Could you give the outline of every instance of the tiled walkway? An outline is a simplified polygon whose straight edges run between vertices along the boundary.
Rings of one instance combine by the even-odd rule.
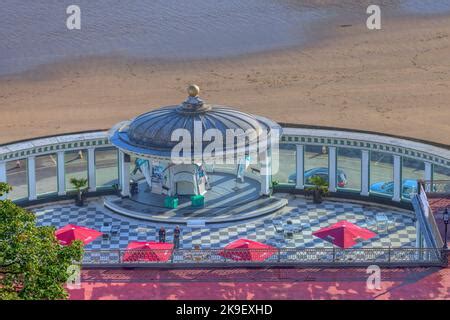
[[[355,244],[356,248],[364,247],[368,248],[379,247],[414,247],[416,235],[415,225],[412,219],[393,210],[342,202],[325,201],[323,204],[317,205],[300,197],[295,197],[288,195],[289,205],[278,213],[248,221],[214,225],[194,229],[182,226],[181,248],[191,249],[195,244],[203,248],[220,248],[239,238],[247,238],[280,247],[302,248],[323,247],[332,247],[330,243],[312,235],[313,232],[342,220],[346,220],[364,227],[368,227],[366,217],[374,219],[377,214],[383,213],[392,221],[391,226],[387,233],[379,232],[375,229],[377,236],[369,240]],[[52,225],[58,228],[70,223],[89,227],[99,230],[104,223],[112,223],[120,228],[118,235],[109,240],[98,239],[86,246],[86,249],[125,249],[130,241],[155,241],[161,224],[152,223],[120,216],[103,207],[102,199],[89,202],[87,206],[80,208],[70,204],[55,204],[34,210],[38,218],[38,225]],[[301,228],[301,232],[296,234],[292,237],[285,237],[285,233],[276,233],[274,225],[284,227],[289,219],[295,227]],[[167,239],[171,242],[173,225],[165,225],[167,231]]]

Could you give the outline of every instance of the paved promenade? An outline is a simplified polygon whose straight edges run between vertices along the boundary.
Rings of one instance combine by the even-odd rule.
[[[224,299],[228,300],[241,299],[296,299],[300,300],[323,299],[391,300],[414,299],[450,299],[450,268],[441,269],[437,268],[416,268],[412,269],[386,269],[381,271],[381,290],[368,290],[366,284],[367,275],[365,269],[210,269],[176,270],[86,270],[82,271],[82,284],[80,289],[70,289],[70,299],[166,299],[207,300]]]
[[[442,239],[444,239],[445,233],[444,228],[445,230],[445,226],[443,220],[443,213],[446,207],[449,211],[450,209],[450,194],[449,196],[440,198],[430,198],[429,201],[431,207],[436,220],[436,222],[441,233]],[[448,246],[450,246],[450,230],[448,230],[447,237],[446,241],[447,241]]]

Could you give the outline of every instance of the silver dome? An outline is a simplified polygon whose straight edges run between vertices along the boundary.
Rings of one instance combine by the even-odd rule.
[[[194,138],[194,123],[197,127],[201,124],[203,134],[209,129],[216,129],[221,132],[223,139],[223,146],[226,146],[227,131],[232,129],[234,133],[239,132],[235,130],[241,129],[241,135],[247,137],[246,145],[257,143],[259,136],[264,132],[269,133],[271,129],[275,127],[280,128],[277,124],[267,119],[251,115],[226,106],[204,104],[203,101],[196,96],[191,95],[180,105],[164,107],[141,115],[126,123],[122,123],[112,129],[110,135],[111,142],[121,149],[135,153],[164,156],[168,156],[173,147],[180,142],[177,140],[172,142],[172,135],[175,130],[180,129],[186,129]],[[246,133],[250,129],[257,134],[251,138],[255,141],[249,141],[249,137]],[[202,150],[212,142],[208,141],[202,141]],[[194,147],[194,139],[191,139],[191,146]]]
[[[227,107],[219,106],[211,106],[206,112],[196,113],[190,113],[180,112],[179,106],[172,106],[159,109],[139,116],[130,123],[128,130],[128,134],[130,141],[137,146],[147,148],[153,148],[162,149],[174,147],[179,141],[172,141],[172,134],[175,130],[180,128],[188,130],[193,137],[194,127],[194,122],[197,121],[201,123],[203,133],[209,129],[216,129],[221,132],[225,142],[227,130],[232,130],[241,129],[245,132],[249,129],[254,130],[259,136],[263,129],[260,122],[250,115]]]

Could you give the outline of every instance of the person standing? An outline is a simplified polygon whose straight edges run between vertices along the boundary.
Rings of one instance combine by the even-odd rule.
[[[180,237],[181,231],[178,225],[177,225],[174,230],[174,247],[175,249],[179,249],[180,241]]]
[[[159,233],[159,242],[161,243],[165,243],[166,232],[164,227],[162,226],[159,230],[158,235]]]

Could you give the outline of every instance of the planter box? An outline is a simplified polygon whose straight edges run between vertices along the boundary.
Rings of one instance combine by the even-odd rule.
[[[170,208],[173,209],[177,208],[178,204],[178,198],[174,197],[166,197],[164,201],[164,204],[166,208]]]
[[[203,207],[204,205],[204,196],[200,195],[195,195],[191,196],[191,206],[194,207]]]

